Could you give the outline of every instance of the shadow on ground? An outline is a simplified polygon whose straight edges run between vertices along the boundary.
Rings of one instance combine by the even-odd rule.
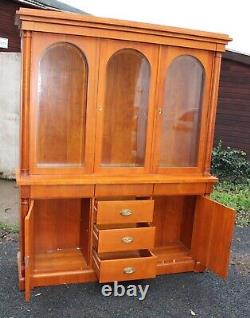
[[[125,296],[121,297],[104,297],[101,293],[101,284],[93,283],[73,285],[54,286],[34,289],[30,304],[24,301],[23,293],[18,290],[17,283],[16,254],[18,248],[15,236],[2,232],[0,242],[0,318],[23,317],[41,318],[50,317],[56,318],[61,317],[131,317],[178,317],[182,318],[195,316],[200,317],[224,317],[228,318],[239,317],[249,317],[250,309],[249,300],[249,277],[250,261],[249,257],[250,235],[250,227],[247,228],[236,228],[233,246],[233,254],[229,277],[227,281],[218,278],[209,272],[203,273],[191,273],[160,276],[153,280],[137,281],[136,284],[150,284],[149,290],[144,301],[140,301],[138,298]]]

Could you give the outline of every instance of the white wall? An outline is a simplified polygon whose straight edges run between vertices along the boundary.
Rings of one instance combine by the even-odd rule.
[[[15,176],[15,168],[17,167],[19,158],[19,150],[18,146],[19,140],[19,116],[20,94],[20,77],[21,57],[21,53],[10,53],[0,52],[0,172],[4,177],[11,178]]]

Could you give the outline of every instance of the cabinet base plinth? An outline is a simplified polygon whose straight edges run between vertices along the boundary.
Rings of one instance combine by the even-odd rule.
[[[193,260],[189,260],[185,261],[176,262],[168,263],[158,263],[157,266],[157,275],[168,274],[172,274],[186,272],[190,272],[194,271],[195,263],[195,261]]]
[[[77,272],[59,273],[61,272],[55,273],[41,274],[37,274],[33,275],[32,279],[32,283],[33,287],[55,285],[68,284],[79,283],[92,282],[97,281],[97,278],[95,272],[91,269],[87,269],[82,271]]]
[[[206,270],[206,266],[204,266],[204,265],[197,261],[195,264],[194,271],[195,272],[204,272]]]

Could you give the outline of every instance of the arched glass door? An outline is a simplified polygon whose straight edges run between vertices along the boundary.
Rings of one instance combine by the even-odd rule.
[[[101,166],[126,167],[143,167],[145,159],[146,137],[147,129],[148,107],[149,86],[150,78],[150,67],[146,58],[140,52],[130,49],[125,49],[119,51],[112,56],[109,61],[107,66],[106,81],[106,87],[104,107],[104,113],[102,145]]]
[[[152,118],[150,118],[151,111],[152,96],[151,91],[152,79],[155,75],[154,70],[152,70],[150,60],[155,53],[151,48],[137,43],[127,45],[119,41],[114,42],[108,41],[109,45],[105,46],[104,40],[101,54],[98,99],[97,149],[96,154],[96,171],[122,173],[130,170],[138,172],[143,169],[149,164],[147,152],[149,149],[148,141],[149,135],[149,126],[152,122]]]
[[[31,172],[38,174],[77,174],[93,171],[94,144],[94,131],[95,121],[94,117],[95,105],[95,96],[98,72],[98,65],[96,65],[96,57],[97,51],[96,40],[80,37],[53,35],[46,36],[38,34],[33,37],[34,51],[31,82],[32,87],[31,94],[31,118],[36,119],[31,122],[30,142],[31,164]]]
[[[70,43],[60,43],[56,43],[46,49],[39,63],[38,84],[38,97],[37,156],[37,163],[40,167],[45,166],[58,165],[65,166],[84,166],[86,118],[88,68],[86,59],[81,50]]]
[[[153,149],[153,168],[155,172],[170,174],[201,173],[204,162],[206,148],[205,139],[206,119],[208,108],[209,97],[208,97],[211,74],[211,68],[212,56],[209,52],[205,52],[193,49],[183,48],[162,47],[160,58],[157,105]]]
[[[186,55],[181,55],[173,60],[167,71],[164,86],[164,93],[162,107],[162,119],[160,141],[160,154],[159,167],[191,167],[197,165],[200,129],[200,125],[202,102],[202,97],[204,77],[204,72],[202,64],[194,57]]]

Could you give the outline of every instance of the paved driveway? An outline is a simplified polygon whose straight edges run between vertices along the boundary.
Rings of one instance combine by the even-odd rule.
[[[101,293],[101,285],[96,283],[73,285],[54,286],[47,288],[34,288],[32,295],[31,303],[25,303],[22,293],[17,290],[16,261],[17,244],[15,237],[8,235],[0,241],[0,318],[22,317],[43,318],[51,317],[55,318],[70,317],[74,318],[85,317],[174,317],[180,318],[197,316],[198,317],[221,317],[226,318],[237,317],[250,317],[250,291],[249,287],[250,283],[249,275],[250,261],[249,257],[250,237],[250,228],[236,228],[233,249],[233,255],[229,278],[226,282],[208,272],[204,273],[192,273],[160,276],[154,280],[142,281],[137,281],[138,284],[150,284],[149,290],[144,301],[141,301],[137,298],[125,296],[121,297],[104,297]]]

